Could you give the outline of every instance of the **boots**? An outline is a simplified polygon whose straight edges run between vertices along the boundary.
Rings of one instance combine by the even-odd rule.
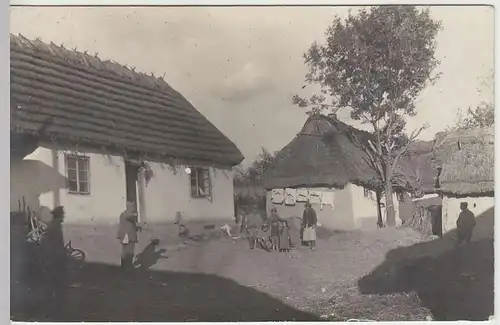
[[[250,249],[254,249],[256,244],[257,240],[256,238],[251,238],[250,241]]]
[[[130,254],[126,254],[128,255],[123,256],[122,255],[120,268],[123,270],[128,270],[133,269],[133,261],[134,255]]]

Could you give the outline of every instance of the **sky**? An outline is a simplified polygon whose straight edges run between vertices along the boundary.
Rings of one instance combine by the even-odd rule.
[[[294,93],[304,96],[313,95],[313,87],[302,88],[307,70],[302,55],[314,41],[324,41],[324,33],[336,15],[346,17],[351,7],[323,7],[79,7],[11,7],[11,33],[20,33],[31,39],[37,38],[73,49],[95,53],[103,60],[110,59],[140,71],[161,76],[174,88],[181,93],[202,113],[237,145],[246,158],[244,163],[250,163],[263,147],[271,151],[280,150],[296,136],[307,118],[305,109],[294,106],[291,99]],[[417,116],[408,120],[407,127],[410,131],[428,122],[429,127],[419,136],[423,140],[432,140],[436,132],[442,131],[456,120],[459,110],[478,105],[483,101],[493,101],[493,86],[478,92],[483,80],[490,75],[494,65],[494,10],[490,7],[431,6],[432,17],[442,22],[443,28],[437,36],[436,57],[442,62],[436,71],[443,74],[435,84],[426,88],[416,100]],[[357,127],[365,128],[349,118],[347,111],[339,111],[339,118]]]

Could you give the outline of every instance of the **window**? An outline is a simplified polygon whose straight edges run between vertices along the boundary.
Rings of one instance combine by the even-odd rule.
[[[369,189],[365,188],[364,189],[364,197],[366,198],[370,198],[371,196],[371,191]]]
[[[77,194],[90,194],[89,181],[89,158],[80,156],[68,155],[66,158],[67,175],[68,181],[69,192]]]
[[[195,198],[202,198],[211,196],[210,174],[208,168],[191,167],[190,170],[191,170],[190,177],[191,196]]]

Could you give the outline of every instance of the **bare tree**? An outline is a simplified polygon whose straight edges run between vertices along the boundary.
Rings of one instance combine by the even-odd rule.
[[[343,21],[337,16],[325,34],[327,41],[323,44],[313,43],[304,56],[309,71],[305,82],[321,86],[321,92],[306,99],[296,95],[292,96],[294,103],[301,107],[310,107],[308,114],[335,112],[340,109],[349,109],[351,118],[370,126],[375,138],[365,149],[373,161],[374,167],[379,170],[385,193],[388,226],[395,226],[395,214],[393,202],[392,188],[395,171],[399,161],[426,126],[419,127],[408,135],[405,131],[406,116],[416,116],[415,99],[426,86],[433,83],[440,75],[432,72],[440,63],[435,57],[435,38],[441,27],[441,22],[433,20],[428,10],[420,10],[412,6],[382,6],[361,10],[355,15],[351,14]]]

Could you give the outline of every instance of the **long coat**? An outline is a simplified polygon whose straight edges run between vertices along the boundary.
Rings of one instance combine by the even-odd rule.
[[[466,233],[471,232],[476,225],[476,222],[474,214],[468,209],[464,209],[460,214],[457,220],[457,225],[458,231],[462,233]]]
[[[128,238],[131,243],[138,243],[137,228],[137,214],[132,213],[125,211],[120,215],[119,222],[119,227],[117,237],[122,242],[127,233]]]

